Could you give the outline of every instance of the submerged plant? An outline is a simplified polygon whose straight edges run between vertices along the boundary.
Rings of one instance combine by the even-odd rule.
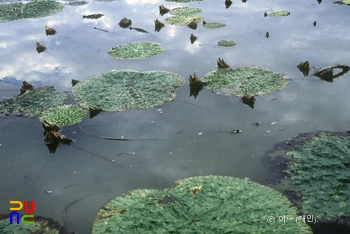
[[[236,95],[240,97],[247,96],[253,96],[265,94],[270,93],[275,90],[280,90],[285,87],[289,82],[283,79],[284,75],[282,74],[273,72],[266,69],[252,66],[243,66],[241,67],[235,67],[223,69],[217,69],[212,71],[208,73],[203,77],[203,81],[207,82],[209,90],[221,89],[221,93],[225,95]]]
[[[77,84],[73,88],[73,92],[76,98],[80,100],[82,105],[88,108],[91,107],[97,108],[108,111],[123,111],[132,108],[147,108],[163,104],[165,101],[169,101],[175,98],[175,90],[184,83],[184,79],[180,76],[173,73],[162,71],[154,71],[140,72],[133,70],[118,70],[92,76]]]
[[[87,111],[75,105],[62,105],[60,106],[52,107],[42,112],[39,118],[41,122],[42,121],[45,121],[44,120],[52,124],[55,124],[59,126],[66,126],[73,125],[82,121],[83,118],[87,115]]]
[[[312,233],[308,225],[302,222],[286,222],[282,225],[278,222],[269,222],[269,218],[276,219],[283,214],[293,217],[297,217],[297,211],[286,198],[274,190],[251,181],[231,177],[219,176],[201,176],[183,179],[176,182],[176,187],[161,191],[142,189],[131,191],[116,197],[103,206],[97,213],[92,230],[93,234],[108,232],[113,233],[226,233]]]
[[[163,52],[164,50],[159,43],[149,42],[133,42],[135,43],[130,43],[122,45],[115,47],[108,51],[108,54],[114,58],[123,59],[142,59],[151,57],[159,54]]]

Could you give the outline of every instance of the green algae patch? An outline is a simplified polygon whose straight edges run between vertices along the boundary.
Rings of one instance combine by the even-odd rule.
[[[134,42],[114,47],[108,51],[108,54],[114,58],[121,59],[143,59],[151,57],[159,54],[163,52],[164,50],[159,43],[149,42]]]
[[[227,47],[235,46],[237,44],[232,40],[222,40],[218,42],[219,47],[220,46]]]
[[[184,78],[176,74],[164,71],[151,71],[141,72],[126,69],[128,70],[123,70],[113,71],[92,76],[77,84],[73,88],[73,92],[76,98],[80,100],[82,106],[89,108],[89,107],[101,109],[107,111],[123,111],[132,108],[147,108],[160,105],[167,101],[171,101],[176,97],[175,90],[184,83]]]
[[[134,190],[116,197],[104,205],[97,213],[92,230],[93,234],[108,232],[113,233],[234,233],[312,233],[308,225],[302,222],[286,222],[282,224],[278,222],[268,222],[272,219],[277,219],[282,214],[297,218],[297,211],[286,197],[274,190],[254,182],[237,178],[222,176],[200,176],[178,180],[175,187],[161,191],[144,189]]]
[[[46,121],[51,124],[54,124],[60,126],[66,126],[73,125],[82,121],[83,118],[87,115],[87,111],[75,105],[62,105],[60,106],[52,107],[42,112],[39,118],[40,121]]]
[[[31,117],[39,114],[43,111],[53,106],[60,105],[67,99],[67,94],[63,92],[54,92],[54,88],[51,86],[47,86],[39,88],[29,91],[28,91],[18,97],[14,98],[7,99],[0,103],[0,115],[9,115],[13,113],[17,114],[19,113],[25,116]]]
[[[64,6],[63,4],[52,0],[36,0],[25,4],[21,3],[17,3],[3,4],[0,5],[0,22],[4,22],[11,21],[28,18],[37,18],[44,17],[55,14],[63,10]]]
[[[226,24],[218,22],[207,22],[209,23],[205,22],[205,24],[203,21],[203,27],[206,28],[212,29],[224,27],[226,26]]]
[[[170,14],[175,15],[194,15],[192,14],[200,13],[201,11],[201,9],[199,8],[181,7],[177,8],[175,8],[170,11]]]
[[[189,23],[194,22],[198,23],[204,20],[203,19],[203,18],[199,16],[187,15],[178,15],[176,16],[170,17],[165,19],[165,22],[172,25],[183,26],[189,24]]]
[[[285,172],[289,175],[293,189],[302,197],[299,202],[300,210],[305,214],[311,214],[316,217],[318,221],[327,222],[345,217],[350,217],[350,203],[349,199],[350,189],[350,175],[349,171],[350,165],[350,137],[340,136],[330,133],[322,133],[314,136],[303,144],[300,148],[286,152],[285,156],[288,161],[288,166]]]
[[[289,16],[290,14],[290,12],[288,11],[276,11],[271,13],[270,12],[269,16],[277,17],[282,16]]]
[[[265,94],[273,92],[275,90],[280,90],[284,88],[288,83],[288,81],[284,80],[284,75],[282,74],[273,72],[263,68],[252,66],[240,66],[242,67],[223,68],[219,68],[208,73],[203,77],[202,81],[207,83],[208,90],[222,89],[217,93],[229,96],[234,95],[241,97],[246,96],[253,96]]]

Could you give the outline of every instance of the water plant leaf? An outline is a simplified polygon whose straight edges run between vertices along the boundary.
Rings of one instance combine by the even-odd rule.
[[[240,67],[235,67],[223,69],[219,68],[208,73],[203,77],[202,81],[207,82],[209,90],[221,89],[220,94],[227,95],[236,95],[240,97],[247,96],[252,96],[265,94],[270,93],[275,90],[280,90],[284,88],[289,82],[283,79],[284,75],[282,74],[273,72],[263,68],[252,66],[242,66]]]
[[[285,155],[289,162],[286,171],[291,179],[291,183],[296,192],[301,193],[300,210],[305,214],[311,214],[318,218],[317,220],[325,222],[335,220],[342,217],[350,217],[350,204],[348,198],[350,191],[350,175],[349,171],[350,153],[350,138],[336,135],[331,133],[321,133],[313,137],[307,141],[300,148],[287,152]]]
[[[210,23],[205,22],[205,24],[203,21],[203,27],[206,28],[212,29],[224,27],[227,26],[223,23],[217,22],[208,22]]]
[[[0,7],[0,22],[12,21],[20,19],[29,18],[38,18],[47,16],[55,14],[59,12],[64,8],[64,4],[51,0],[35,0],[29,2],[25,4],[21,3],[17,3],[1,4]]]
[[[121,59],[142,59],[151,57],[159,54],[163,52],[164,50],[159,43],[149,42],[134,42],[114,47],[108,51],[108,54],[114,58]]]
[[[283,16],[289,16],[290,14],[290,12],[288,11],[276,11],[269,14],[269,15],[274,17]]]
[[[179,15],[171,17],[165,19],[165,22],[169,24],[174,25],[181,26],[186,25],[194,21],[194,22],[198,23],[202,21],[203,19],[203,18],[199,16],[187,15]]]
[[[333,4],[346,5],[350,5],[350,0],[343,0],[339,1],[333,2]]]
[[[29,91],[28,91],[14,99],[14,98],[7,99],[0,103],[0,115],[8,115],[12,113],[20,113],[24,115],[29,117],[34,116],[40,114],[44,110],[50,107],[63,104],[63,103],[67,98],[67,94],[63,92],[59,92],[55,93],[53,86],[47,86],[39,88]]]
[[[60,105],[62,106],[51,107],[48,109],[42,112],[39,118],[40,121],[44,121],[44,120],[50,123],[50,124],[54,124],[60,126],[66,126],[73,125],[82,121],[83,118],[87,115],[87,111],[75,105]]]
[[[203,0],[165,0],[168,2],[172,2],[183,3],[196,2],[205,1]]]
[[[163,104],[165,101],[169,101],[175,98],[175,90],[184,83],[184,78],[176,74],[164,71],[151,71],[141,72],[126,69],[128,70],[121,70],[113,71],[92,76],[77,84],[73,88],[73,92],[76,98],[80,100],[82,105],[89,108],[90,106],[108,111],[123,111],[132,108],[147,108]]]
[[[234,46],[237,44],[232,40],[222,40],[218,42],[218,45],[220,46],[229,47]]]
[[[116,197],[104,205],[97,213],[92,230],[92,234],[105,232],[116,233],[233,233],[311,233],[309,226],[302,222],[286,222],[282,224],[277,222],[268,223],[268,218],[278,219],[280,215],[285,214],[291,217],[297,217],[297,211],[286,198],[276,191],[254,182],[237,178],[222,176],[199,176],[176,181],[176,187],[161,191],[142,189],[131,191]]]
[[[194,15],[192,14],[200,13],[201,11],[201,9],[199,8],[181,7],[177,8],[175,8],[170,11],[170,14],[175,15]]]

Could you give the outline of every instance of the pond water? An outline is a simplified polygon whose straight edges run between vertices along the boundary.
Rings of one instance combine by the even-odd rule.
[[[224,175],[250,179],[261,184],[266,183],[268,172],[263,160],[266,152],[273,149],[276,143],[286,141],[300,133],[320,130],[331,131],[349,130],[350,118],[350,73],[346,74],[329,83],[314,76],[305,77],[295,66],[308,59],[313,70],[336,64],[350,65],[350,49],[350,7],[332,4],[333,1],[256,0],[234,1],[230,8],[226,9],[224,2],[210,0],[188,3],[174,3],[158,0],[121,0],[108,2],[93,2],[77,6],[66,5],[62,12],[48,17],[0,23],[0,97],[9,97],[17,95],[24,79],[37,87],[52,85],[59,91],[71,91],[71,79],[82,80],[92,75],[117,69],[132,69],[140,71],[161,70],[177,73],[186,79],[186,83],[177,91],[175,100],[153,108],[120,112],[103,112],[91,119],[85,118],[80,124],[62,128],[62,133],[75,140],[71,146],[60,145],[54,154],[50,154],[43,140],[43,131],[38,118],[8,117],[0,119],[0,201],[0,213],[9,213],[8,200],[35,200],[35,215],[50,217],[64,225],[62,212],[66,206],[73,202],[67,211],[68,220],[66,224],[68,231],[78,233],[90,233],[96,211],[105,203],[115,196],[137,188],[161,189],[173,186],[176,180],[197,175]],[[204,88],[196,99],[189,97],[188,77],[195,72],[199,78],[215,69],[218,56],[233,66],[254,65],[285,74],[290,83],[282,90],[256,97],[255,107],[251,108],[236,97],[221,96]],[[215,29],[205,29],[200,24],[196,30],[183,26],[166,25],[158,32],[154,31],[154,19],[165,20],[169,15],[160,16],[158,7],[161,3],[170,9],[181,6],[202,8],[200,15],[208,22],[223,22],[227,27]],[[160,43],[166,50],[161,54],[144,60],[118,60],[109,56],[106,51],[117,45],[137,41],[151,41]],[[95,138],[83,132],[80,127],[93,134],[100,136],[154,139],[160,140],[129,141],[111,141]],[[118,23],[124,17],[131,18],[134,27],[143,28],[150,33],[143,33],[119,27]],[[264,17],[264,12],[287,10],[292,13],[286,17]],[[223,39],[232,39],[238,44],[233,47],[218,47],[217,42]],[[57,32],[54,36],[45,36],[44,25],[56,28]],[[105,14],[101,19],[83,19],[83,15],[96,13]],[[37,41],[46,46],[47,50],[40,54],[34,49]],[[192,32],[199,38],[192,45],[189,38]],[[229,134],[234,129],[242,130],[241,134]],[[251,124],[256,121],[260,122],[259,127]]]

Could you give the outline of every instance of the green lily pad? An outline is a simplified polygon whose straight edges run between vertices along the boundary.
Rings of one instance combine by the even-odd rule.
[[[161,191],[142,189],[131,191],[116,197],[103,206],[97,213],[92,230],[93,234],[109,232],[114,233],[227,233],[312,233],[309,226],[302,222],[295,222],[297,211],[286,197],[274,190],[251,181],[231,177],[219,176],[202,176],[183,179],[176,182],[176,187]],[[294,221],[282,223],[278,221],[279,217],[284,215],[292,216]]]
[[[174,25],[181,26],[189,24],[191,22],[195,21],[197,23],[201,22],[203,19],[203,18],[199,16],[187,15],[179,15],[171,17],[165,19],[165,22],[169,24]]]
[[[195,2],[199,2],[204,0],[166,0],[164,1],[171,2],[184,3]]]
[[[290,14],[290,12],[288,11],[276,11],[269,14],[269,15],[274,17],[283,16],[289,16]]]
[[[63,104],[63,103],[67,98],[67,94],[63,92],[59,92],[55,93],[53,86],[46,86],[34,90],[28,91],[14,99],[12,98],[0,102],[0,115],[8,115],[12,113],[20,113],[24,115],[29,117],[34,116],[40,114],[44,110],[50,107]]]
[[[199,8],[181,7],[177,8],[175,8],[170,11],[170,14],[175,15],[194,15],[192,14],[200,13],[201,11],[201,9]]]
[[[73,88],[73,92],[76,98],[79,99],[84,107],[90,107],[90,106],[108,111],[123,111],[132,108],[147,108],[163,104],[166,101],[170,101],[176,97],[174,90],[184,83],[184,79],[180,76],[173,73],[162,71],[154,71],[140,72],[133,70],[118,70],[92,76],[77,84]]]
[[[285,87],[289,82],[283,79],[284,75],[282,74],[273,72],[266,69],[252,66],[243,66],[241,67],[235,67],[222,69],[222,68],[217,69],[210,72],[205,75],[202,80],[203,82],[207,82],[207,86],[210,90],[221,89],[220,94],[227,95],[236,95],[240,97],[247,96],[252,96],[265,94],[270,93],[275,90],[280,90]]]
[[[339,1],[333,2],[333,4],[346,5],[350,5],[350,0],[341,0],[343,1]]]
[[[324,222],[343,217],[350,217],[350,203],[348,197],[350,193],[350,175],[349,171],[350,163],[350,138],[329,133],[321,133],[306,141],[300,148],[287,152],[285,156],[288,161],[288,166],[286,171],[289,175],[293,189],[301,195],[300,210],[305,214],[311,214],[319,220]]]
[[[226,26],[225,24],[218,22],[210,22],[208,23],[203,23],[203,27],[206,28],[212,29],[224,27]]]
[[[0,4],[0,22],[12,21],[20,19],[29,18],[38,18],[47,16],[55,14],[59,12],[64,8],[64,4],[51,0],[35,0],[25,4],[21,3]]]
[[[73,125],[82,121],[83,118],[87,115],[87,111],[75,105],[62,105],[60,106],[52,107],[42,112],[39,118],[41,122],[45,120],[51,124],[55,124],[59,126],[66,126]]]
[[[123,59],[143,59],[151,57],[159,54],[163,52],[164,50],[159,43],[149,42],[133,42],[135,43],[130,43],[122,45],[115,47],[108,51],[108,54],[114,58]]]
[[[220,46],[229,47],[234,46],[237,44],[232,40],[222,40],[218,42],[218,45]]]

